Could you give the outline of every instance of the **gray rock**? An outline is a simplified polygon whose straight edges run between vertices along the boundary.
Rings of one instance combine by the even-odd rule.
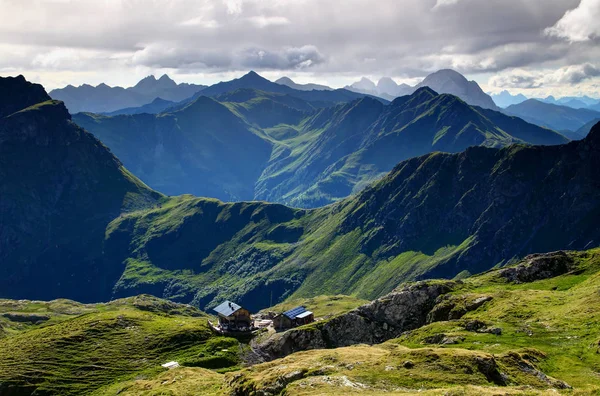
[[[321,348],[331,348],[361,344],[373,344],[380,343],[399,336],[406,331],[418,328],[426,324],[428,314],[434,307],[438,297],[453,290],[457,283],[453,281],[423,281],[406,285],[383,297],[323,323],[317,323],[312,328],[294,329],[282,333],[278,333],[258,345],[253,346],[265,360],[272,360],[298,351]]]
[[[499,272],[499,276],[504,278],[513,283],[525,283],[555,277],[566,273],[573,270],[575,266],[574,259],[572,256],[563,251],[556,252],[530,255],[525,258],[523,263],[516,266],[503,269]]]

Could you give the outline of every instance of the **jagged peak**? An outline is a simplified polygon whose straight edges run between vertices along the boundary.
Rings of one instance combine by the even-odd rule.
[[[138,84],[145,81],[156,81],[156,77],[154,75],[150,75],[142,79],[138,82]]]
[[[159,79],[158,81],[165,81],[174,82],[167,74],[163,74]]]

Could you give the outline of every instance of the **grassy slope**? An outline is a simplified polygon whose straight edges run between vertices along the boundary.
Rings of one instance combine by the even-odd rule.
[[[491,296],[492,300],[458,320],[431,323],[393,340],[374,346],[360,345],[341,348],[298,352],[281,359],[226,374],[222,376],[197,369],[183,369],[160,373],[146,379],[115,384],[102,390],[128,395],[156,395],[160,394],[189,395],[196,393],[209,394],[249,394],[257,389],[269,388],[277,394],[282,391],[287,395],[381,394],[470,395],[533,395],[556,394],[594,395],[600,392],[599,302],[597,295],[600,284],[600,248],[582,253],[576,253],[576,266],[570,273],[549,279],[519,284],[510,283],[493,271],[467,279],[451,294],[453,298],[470,300],[477,296]],[[476,320],[483,321],[487,327],[501,327],[502,335],[464,330],[464,324]],[[441,333],[458,341],[455,345],[432,344],[427,338]],[[557,380],[566,381],[574,390],[560,390]],[[499,385],[504,380],[508,385]]]
[[[91,304],[85,305],[66,300],[60,300],[49,302],[0,300],[0,307],[3,313],[21,317],[21,321],[42,316],[49,318],[37,324],[24,322],[16,323],[2,316],[0,324],[6,331],[0,342],[0,394],[15,395],[25,395],[35,391],[39,394],[74,395],[87,394],[102,386],[142,376],[152,376],[162,371],[160,364],[173,360],[188,366],[207,367],[213,369],[232,369],[239,363],[240,347],[235,339],[215,337],[207,325],[207,316],[194,308],[164,301],[148,296],[139,296],[104,304]]]
[[[270,311],[277,312],[284,312],[298,306],[303,306],[314,313],[316,319],[342,314],[368,302],[367,300],[357,298],[352,296],[340,295],[332,296],[322,295],[309,298],[289,298],[285,301],[263,310],[260,312],[266,312]]]

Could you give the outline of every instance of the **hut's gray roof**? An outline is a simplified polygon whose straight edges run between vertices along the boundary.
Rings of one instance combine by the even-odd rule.
[[[242,307],[235,303],[228,301],[224,302],[213,309],[217,313],[227,317],[230,316],[237,311],[242,308]]]

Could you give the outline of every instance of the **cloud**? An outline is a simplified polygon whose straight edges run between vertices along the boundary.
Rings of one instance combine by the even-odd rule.
[[[0,0],[0,70],[31,72],[41,76],[48,70],[64,71],[60,79],[70,70],[80,76],[83,70],[108,83],[129,78],[132,85],[141,73],[185,74],[191,82],[195,73],[199,83],[208,83],[229,73],[238,75],[252,68],[258,71],[303,72],[320,81],[367,76],[390,76],[399,80],[420,78],[439,68],[454,68],[470,77],[506,76],[516,69],[532,71],[561,69],[573,65],[595,64],[600,57],[600,46],[592,39],[571,42],[552,33],[551,39],[543,33],[548,28],[567,32],[573,18],[584,23],[581,9],[589,10],[589,0],[378,0],[376,8],[369,0],[346,0],[339,2],[316,0],[118,0],[91,1]],[[562,77],[565,85],[591,74],[583,69],[567,73],[572,78]],[[521,76],[506,83],[527,85],[526,79]],[[595,37],[585,32],[584,37]]]
[[[514,69],[509,72],[504,73],[494,76],[489,80],[488,84],[493,87],[502,88],[510,88],[531,89],[545,87],[575,86],[583,82],[600,76],[600,68],[589,63],[578,65],[572,65],[553,70],[528,71],[521,69]]]
[[[539,88],[544,84],[540,80],[540,74],[533,74],[527,71],[519,69],[516,69],[507,74],[499,75],[490,78],[488,84],[494,87],[503,88],[524,88],[522,89]]]
[[[461,0],[437,0],[436,3],[433,8],[434,10],[448,6],[454,5],[458,3]]]
[[[228,14],[237,15],[242,13],[243,4],[243,0],[222,0],[225,5],[227,9]]]
[[[591,40],[600,36],[600,0],[581,0],[581,3],[575,8],[567,11],[558,22],[544,31],[546,35],[565,39],[571,42],[579,42]]]
[[[270,16],[258,15],[260,16],[255,16],[248,18],[250,22],[259,27],[262,28],[270,26],[286,25],[290,23],[290,21],[288,18],[281,16]]]
[[[575,85],[592,78],[600,76],[600,67],[587,63],[582,65],[574,65],[559,69],[549,74],[545,74],[544,81],[547,84],[561,85],[564,84]]]
[[[136,52],[131,60],[134,65],[163,69],[190,69],[199,71],[205,69],[209,69],[216,72],[222,72],[230,70],[245,70],[252,69],[275,70],[306,69],[324,62],[325,58],[319,51],[317,47],[310,45],[299,47],[286,47],[275,50],[271,50],[263,48],[249,48],[227,53],[222,51],[202,49],[195,47],[177,47],[166,44],[151,44]]]

